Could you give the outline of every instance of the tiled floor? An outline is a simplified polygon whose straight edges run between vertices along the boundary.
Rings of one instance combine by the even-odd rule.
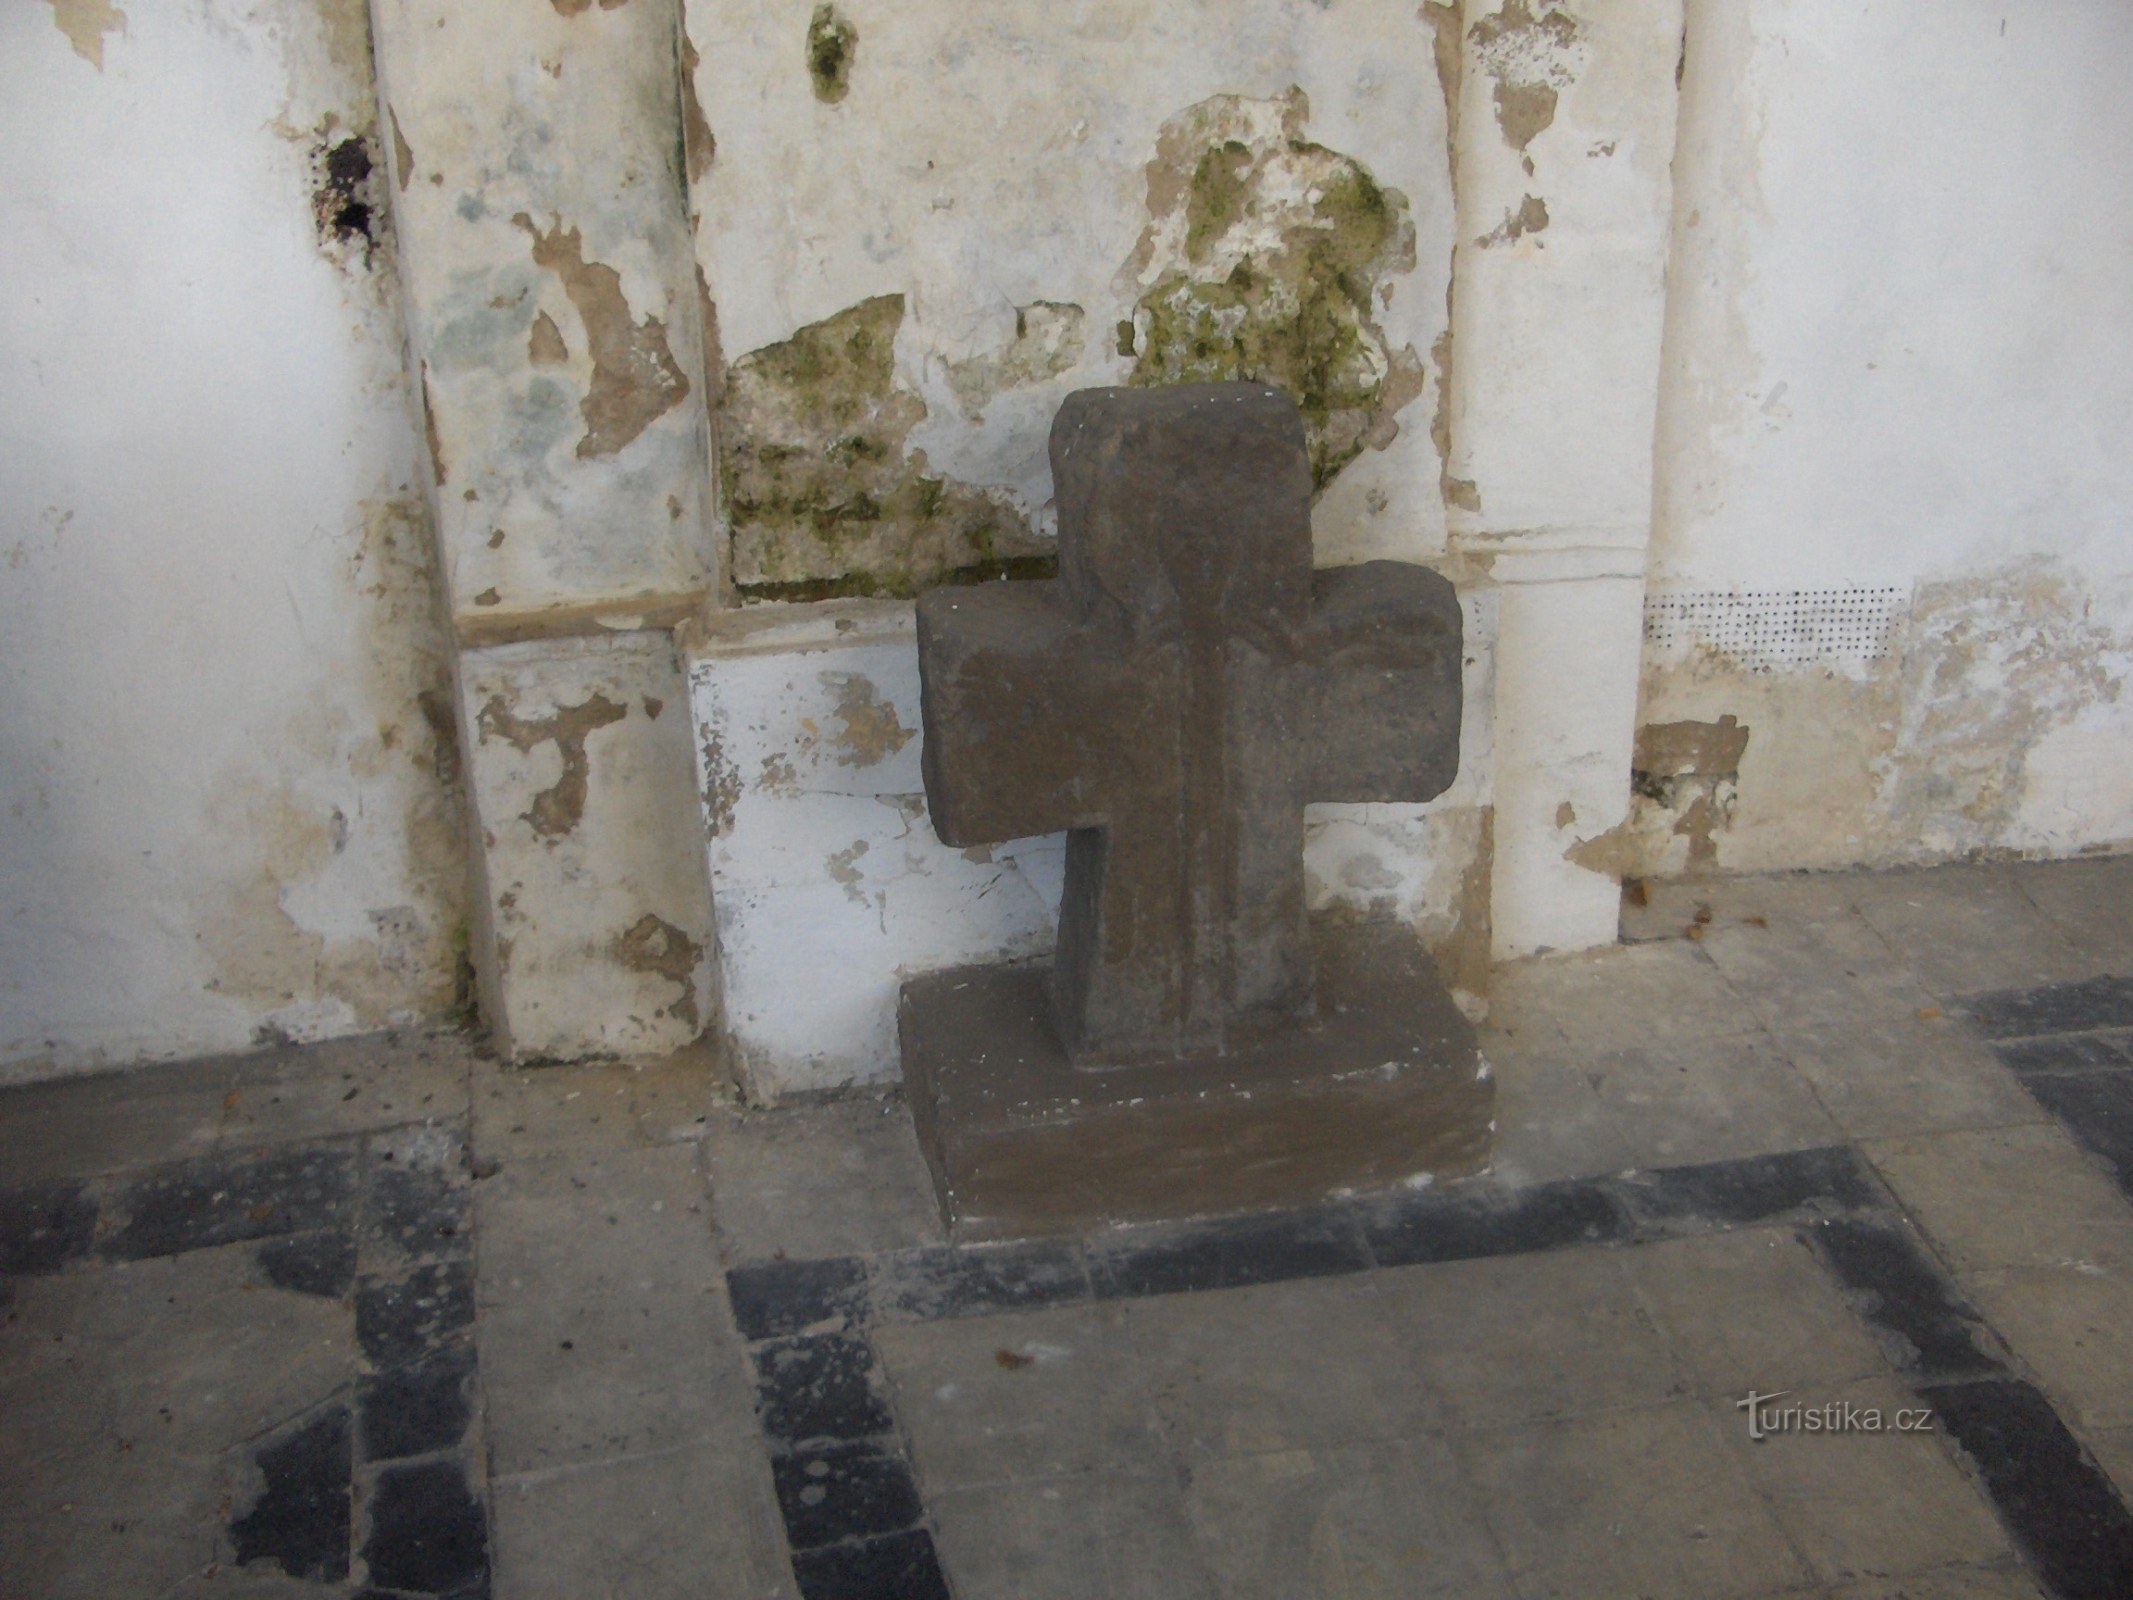
[[[1838,1597],[2133,1596],[2133,861],[1656,885],[1615,950],[1505,969],[1484,1041],[1501,1085],[1496,1170],[1465,1185],[1331,1201],[1295,1212],[961,1251],[942,1240],[904,1109],[892,1098],[744,1114],[719,1099],[705,1063],[503,1070],[454,1038],[361,1041],[0,1093],[0,1596],[21,1597],[997,1597]]]

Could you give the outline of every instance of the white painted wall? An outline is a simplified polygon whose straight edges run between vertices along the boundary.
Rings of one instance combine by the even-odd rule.
[[[1837,7],[1792,0],[1690,0],[1652,577],[1658,597],[1890,589],[1881,649],[1699,649],[1693,637],[1647,651],[1644,722],[1738,716],[1751,730],[1717,864],[1745,868],[1929,859],[1993,848],[2052,855],[2133,838],[2133,539],[2133,10],[2095,0],[2020,5],[1886,0]]]
[[[115,32],[83,34],[99,68],[54,23],[98,8],[20,3],[0,15],[0,514],[0,1077],[246,1046],[262,1028],[307,1037],[439,1013],[451,1002],[465,872],[449,769],[415,696],[448,686],[429,582],[429,543],[385,256],[321,245],[312,210],[315,148],[371,116],[362,6],[195,1],[130,7]]]

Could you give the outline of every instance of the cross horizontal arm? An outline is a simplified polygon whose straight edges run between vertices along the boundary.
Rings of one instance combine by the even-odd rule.
[[[1017,583],[933,589],[917,605],[924,738],[923,773],[933,826],[944,843],[959,847],[1099,825],[1130,761],[1118,754],[1149,709],[1138,705],[1118,651],[1105,652],[1101,634],[1070,620],[1055,602],[1055,583]]]
[[[1458,772],[1461,719],[1462,618],[1451,582],[1431,570],[1405,563],[1378,561],[1314,574],[1312,614],[1304,630],[1303,658],[1292,677],[1293,726],[1306,731],[1304,794],[1308,800],[1332,802],[1422,802],[1447,789]]]

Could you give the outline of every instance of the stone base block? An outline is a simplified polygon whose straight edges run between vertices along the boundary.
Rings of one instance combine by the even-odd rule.
[[[1336,1191],[1380,1187],[1423,1175],[1453,1178],[1487,1164],[1494,1088],[1473,1033],[1408,929],[1382,926],[1327,927],[1318,933],[1318,1014],[1279,1040],[1221,1057],[1099,1069],[1072,1066],[1053,1035],[1042,965],[967,967],[912,980],[902,987],[898,1020],[903,1064],[917,1129],[947,1227],[958,1241],[1000,1239],[1304,1202]]]

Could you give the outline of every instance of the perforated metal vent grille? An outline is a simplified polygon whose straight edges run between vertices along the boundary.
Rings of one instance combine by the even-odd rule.
[[[1897,587],[1851,587],[1826,589],[1730,591],[1658,590],[1647,593],[1644,630],[1649,644],[1662,656],[1684,656],[1702,646],[1760,673],[1811,665],[1862,666],[1885,657],[1908,591]]]

